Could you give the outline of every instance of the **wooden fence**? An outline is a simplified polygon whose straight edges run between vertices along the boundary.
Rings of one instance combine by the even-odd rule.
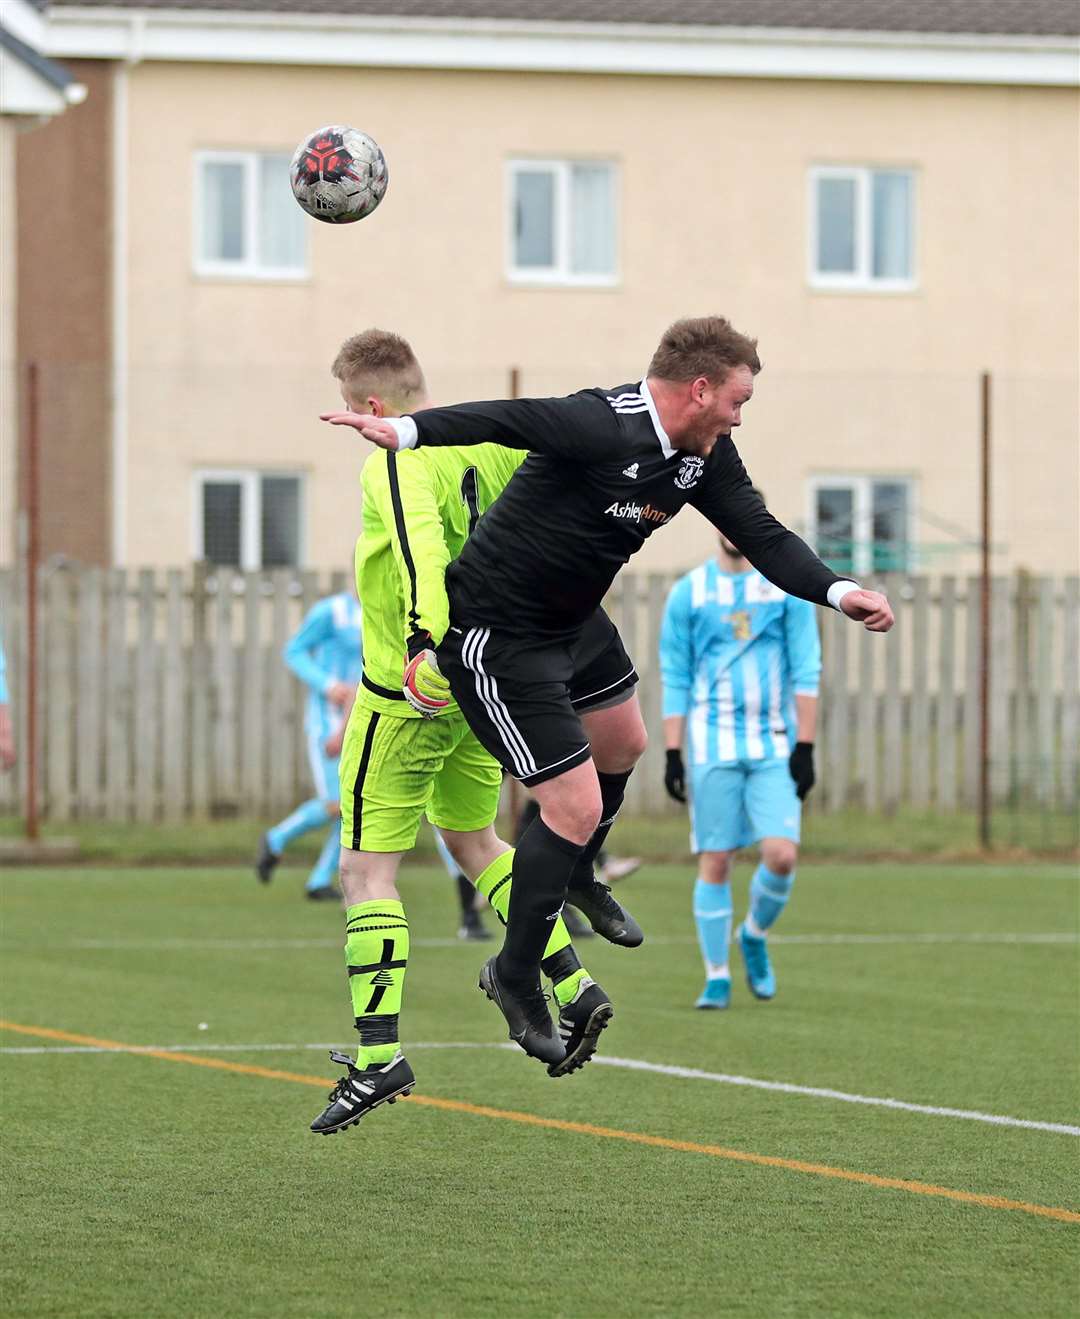
[[[234,814],[268,817],[285,811],[311,792],[303,732],[303,689],[282,664],[281,649],[307,608],[324,593],[344,588],[344,575],[187,570],[98,570],[63,564],[42,568],[39,600],[39,790],[44,818],[156,821]],[[904,804],[949,812],[975,805],[978,787],[979,593],[977,579],[892,578],[883,582],[897,611],[897,627],[888,637],[870,634],[831,611],[820,611],[824,664],[815,809],[829,811],[852,805],[887,813]],[[1045,809],[1073,809],[1077,800],[1080,741],[1080,580],[1021,577],[993,580],[990,709],[991,782],[995,801],[1029,800]],[[628,808],[647,813],[665,808],[657,636],[671,575],[623,574],[607,604],[642,675],[641,698],[652,743],[631,784]],[[25,749],[26,642],[21,585],[13,570],[0,571],[0,607],[14,709]],[[15,773],[0,776],[0,811],[15,813],[24,797],[27,757],[22,753]]]

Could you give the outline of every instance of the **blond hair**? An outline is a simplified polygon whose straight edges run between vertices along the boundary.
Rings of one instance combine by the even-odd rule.
[[[409,343],[402,337],[391,332],[371,328],[350,337],[341,346],[331,368],[331,375],[341,382],[353,400],[362,400],[372,396],[379,397],[401,411],[406,411],[412,400],[426,392],[423,372]]]
[[[663,380],[685,382],[704,376],[714,383],[721,383],[732,368],[745,364],[756,375],[762,368],[756,349],[757,341],[737,332],[728,320],[719,316],[699,317],[678,320],[666,330],[648,368],[648,376]]]

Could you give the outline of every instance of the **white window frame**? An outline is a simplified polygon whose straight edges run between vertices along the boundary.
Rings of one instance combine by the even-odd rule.
[[[903,293],[918,289],[917,260],[917,175],[914,169],[907,165],[851,166],[813,166],[808,172],[808,247],[807,260],[808,280],[813,289]],[[911,180],[911,227],[910,276],[903,278],[879,278],[872,275],[872,177],[878,172],[907,173]],[[855,270],[851,272],[822,272],[817,267],[820,231],[819,227],[818,182],[829,178],[855,181]]]
[[[267,155],[287,155],[289,152],[261,151],[198,150],[194,155],[194,177],[193,269],[200,277],[271,281],[299,282],[310,277],[310,246],[305,225],[303,258],[301,266],[280,266],[261,264],[258,259],[258,164],[260,157]],[[204,167],[206,163],[240,164],[244,171],[245,222],[243,243],[244,255],[240,261],[211,260],[204,256]]]
[[[293,470],[261,469],[227,469],[203,468],[195,471],[192,478],[192,500],[191,539],[194,561],[202,561],[205,555],[204,518],[204,486],[209,483],[231,482],[239,485],[241,490],[240,513],[240,563],[237,570],[248,572],[261,570],[262,477],[282,477],[295,479],[298,483],[298,540],[297,567],[302,568],[306,562],[306,491],[304,474]]]
[[[620,283],[620,251],[621,237],[620,172],[617,162],[603,157],[533,158],[518,156],[507,160],[505,174],[505,213],[506,278],[514,284],[552,285],[582,287],[614,287]],[[604,165],[611,171],[615,198],[613,246],[616,268],[609,274],[575,273],[570,270],[571,232],[571,170],[574,165]],[[533,173],[543,171],[555,174],[554,264],[549,267],[519,267],[515,265],[516,192],[515,181],[518,173]]]
[[[873,564],[873,511],[872,488],[875,482],[888,482],[905,485],[908,492],[905,540],[909,548],[908,562],[903,571],[916,571],[918,554],[915,538],[918,485],[916,477],[909,473],[872,472],[856,474],[847,473],[815,474],[807,481],[807,514],[805,524],[809,531],[808,541],[820,554],[817,517],[817,493],[824,488],[847,488],[853,493],[853,537],[852,572],[857,576],[865,576],[875,572]]]

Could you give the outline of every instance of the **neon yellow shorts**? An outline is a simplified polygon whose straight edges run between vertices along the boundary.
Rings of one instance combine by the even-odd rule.
[[[374,852],[406,851],[414,846],[422,817],[426,815],[434,826],[467,833],[489,826],[496,818],[501,784],[501,767],[480,744],[457,708],[431,720],[395,716],[369,709],[359,698],[355,703],[344,738],[339,767],[341,791],[341,845],[347,849]]]

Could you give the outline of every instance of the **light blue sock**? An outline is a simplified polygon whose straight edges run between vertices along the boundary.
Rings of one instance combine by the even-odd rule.
[[[318,798],[307,800],[291,814],[267,832],[267,838],[269,845],[274,852],[280,854],[291,841],[309,831],[326,825],[331,818],[323,801]]]
[[[730,883],[718,884],[707,883],[699,877],[694,887],[693,908],[699,942],[709,978],[714,978],[719,972],[725,972],[728,962],[733,908]]]
[[[308,891],[330,887],[337,873],[341,842],[339,828],[332,828],[307,882],[306,887]]]
[[[775,922],[787,904],[795,876],[794,871],[784,876],[774,875],[762,862],[755,871],[750,886],[749,921],[748,934],[760,938]]]

